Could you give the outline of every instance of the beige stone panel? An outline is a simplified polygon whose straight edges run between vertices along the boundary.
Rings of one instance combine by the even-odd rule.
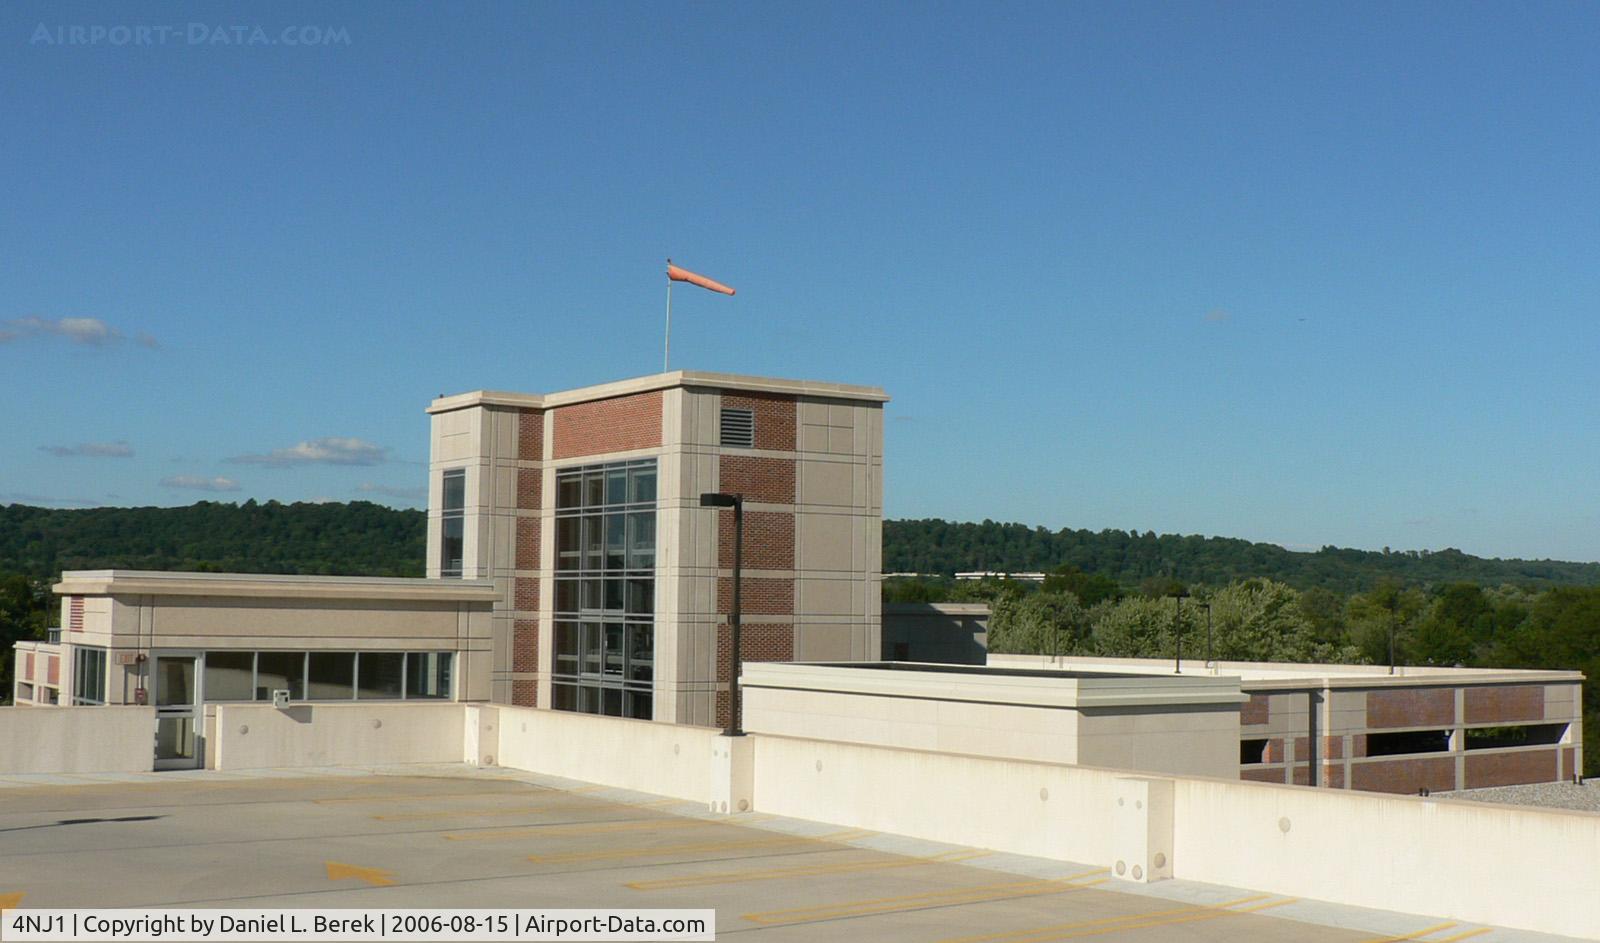
[[[662,429],[661,442],[664,447],[673,448],[682,442],[685,429],[685,405],[692,407],[693,394],[688,393],[680,387],[663,390],[661,415],[662,421]]]
[[[853,627],[848,624],[822,624],[810,622],[795,627],[795,657],[797,661],[850,661],[853,653]]]
[[[804,570],[853,570],[855,535],[852,516],[846,515],[810,513],[801,512],[796,515],[797,568]]]
[[[429,608],[396,604],[386,607],[369,604],[354,607],[326,600],[304,607],[290,605],[236,604],[224,599],[201,597],[170,597],[154,608],[152,622],[154,646],[161,647],[171,636],[210,637],[254,646],[267,641],[278,642],[294,639],[296,645],[326,637],[371,638],[436,640],[447,648],[455,648],[457,611],[453,604]],[[271,647],[290,647],[282,643]]]
[[[875,458],[881,458],[883,454],[884,416],[882,408],[872,408],[867,411],[868,417],[869,455]]]
[[[798,613],[802,615],[822,614],[827,615],[846,615],[856,611],[852,591],[855,581],[844,579],[801,578],[796,581],[796,602]]]
[[[842,455],[852,454],[854,446],[854,430],[848,427],[830,426],[828,430],[828,453]]]
[[[855,407],[850,404],[829,404],[828,426],[853,429],[855,420]]]
[[[494,436],[493,441],[493,455],[500,458],[516,459],[518,455],[518,438],[520,427],[520,413],[513,409],[497,408],[492,411]]]
[[[854,478],[857,467],[849,463],[808,460],[799,463],[799,503],[804,504],[850,507],[855,504]]]
[[[829,424],[829,404],[811,400],[803,399],[798,402],[797,421],[803,424],[825,426]]]
[[[800,427],[799,450],[807,452],[827,452],[829,444],[829,428],[825,425],[804,424]]]

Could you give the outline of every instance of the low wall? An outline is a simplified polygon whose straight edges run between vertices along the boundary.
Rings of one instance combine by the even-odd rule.
[[[1173,877],[1354,905],[1584,937],[1600,928],[1600,858],[1600,815],[1189,777],[1161,777],[1131,772],[762,735],[755,742],[753,807],[760,811],[983,848],[1105,866],[1142,861],[1149,875],[1164,865]],[[1137,833],[1126,827],[1134,790],[1165,782],[1172,787],[1145,791],[1149,807]]]
[[[491,710],[499,716],[492,733],[480,734],[486,738],[498,736],[498,765],[599,784],[702,802],[712,793],[712,751],[721,731],[713,729],[527,708],[498,706],[481,708],[486,715]],[[493,752],[480,743],[479,752]]]
[[[760,736],[755,745],[754,806],[758,811],[1001,851],[1104,865],[1113,857],[1112,836],[1107,817],[1115,802],[1119,780],[1137,775],[1080,767],[818,740]]]
[[[358,766],[421,763],[453,763],[463,761],[468,706],[460,702],[320,704],[298,705],[280,710],[268,704],[218,704],[214,732],[208,747],[208,766],[217,769],[241,769],[322,766]]]
[[[155,715],[152,707],[12,707],[0,708],[0,773],[65,773],[150,771],[153,767]]]
[[[1600,930],[1600,814],[1346,792],[1313,788],[1182,778],[1174,779],[1174,876],[1311,898],[1589,938]]]

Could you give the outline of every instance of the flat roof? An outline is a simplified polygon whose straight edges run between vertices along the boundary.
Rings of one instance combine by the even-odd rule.
[[[742,667],[742,687],[820,691],[849,694],[1060,708],[1239,704],[1248,698],[1240,692],[1238,678],[1197,674],[1106,672],[904,662],[820,663],[745,662]]]
[[[677,387],[698,387],[883,403],[891,399],[882,388],[820,381],[773,378],[711,372],[678,370],[546,394],[481,390],[440,397],[433,400],[426,411],[431,414],[482,405],[492,405],[543,409]]]
[[[1362,665],[1213,661],[1186,658],[1182,664],[1184,674],[1237,678],[1247,690],[1304,689],[1311,681],[1321,688],[1438,685],[1547,682],[1568,683],[1584,681],[1582,671],[1558,670],[1397,666],[1391,675],[1387,665]],[[1031,671],[1061,670],[1133,674],[1172,673],[1175,663],[1172,659],[1110,658],[1075,656],[1008,655],[991,653],[989,659],[1006,659],[990,667],[1020,668]]]
[[[52,589],[58,595],[100,596],[134,594],[161,596],[215,596],[269,598],[441,601],[492,603],[498,596],[493,581],[474,579],[441,579],[283,574],[254,574],[108,569],[66,571]]]

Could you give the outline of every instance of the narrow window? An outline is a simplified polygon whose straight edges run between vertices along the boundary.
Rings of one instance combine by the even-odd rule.
[[[1265,763],[1266,748],[1268,743],[1268,739],[1246,739],[1241,741],[1240,748],[1240,765],[1253,765]]]
[[[463,573],[465,489],[465,471],[459,469],[444,472],[442,483],[441,520],[441,551],[440,570],[443,577],[461,577]]]
[[[754,414],[751,408],[722,408],[720,421],[721,443],[724,447],[753,448],[755,443]]]
[[[76,705],[104,705],[107,652],[103,649],[74,646],[74,654],[72,703]]]

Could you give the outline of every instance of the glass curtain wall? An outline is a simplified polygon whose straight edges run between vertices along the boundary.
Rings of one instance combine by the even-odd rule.
[[[652,718],[657,467],[655,459],[562,469],[557,473],[555,614],[552,708],[641,719]]]

